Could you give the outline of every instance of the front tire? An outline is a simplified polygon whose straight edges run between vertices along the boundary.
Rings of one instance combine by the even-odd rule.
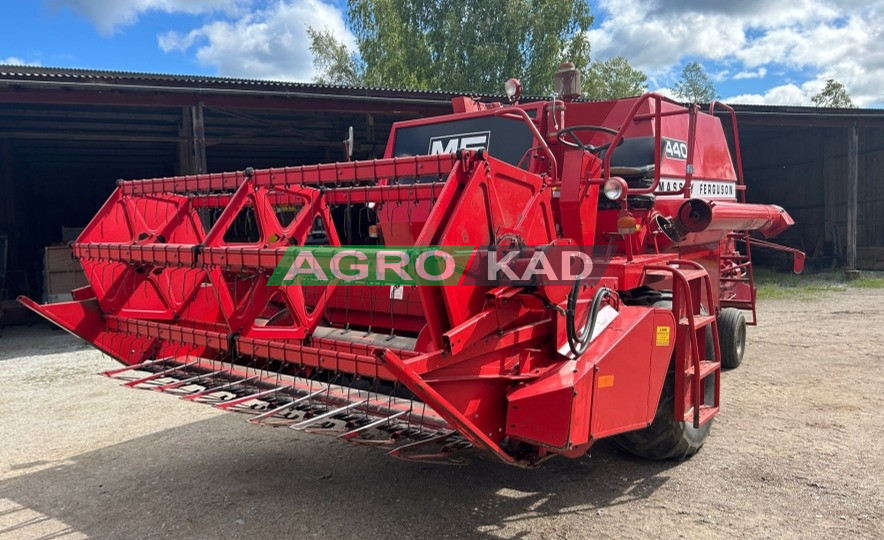
[[[699,428],[694,428],[692,422],[677,421],[674,417],[674,385],[674,372],[670,370],[666,377],[655,416],[650,426],[644,429],[618,435],[613,438],[617,445],[629,453],[642,458],[653,460],[684,460],[697,453],[704,443],[711,429],[712,419]]]
[[[721,354],[721,364],[723,369],[735,369],[741,364],[744,355],[746,342],[746,323],[745,318],[740,310],[733,308],[725,308],[721,312],[717,320]]]

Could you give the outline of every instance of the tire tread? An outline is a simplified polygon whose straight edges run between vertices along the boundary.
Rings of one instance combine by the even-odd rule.
[[[721,353],[721,365],[723,369],[735,369],[741,364],[745,351],[746,324],[744,315],[740,310],[733,308],[725,308],[721,312],[717,320],[719,335],[719,341]],[[742,350],[740,350],[739,336],[742,335]]]
[[[671,370],[667,375],[655,416],[650,426],[644,429],[626,433],[614,437],[615,443],[627,452],[642,458],[653,460],[675,460],[679,461],[689,458],[700,450],[711,428],[712,421],[697,429],[688,423],[676,421],[673,416],[674,406],[674,374]]]

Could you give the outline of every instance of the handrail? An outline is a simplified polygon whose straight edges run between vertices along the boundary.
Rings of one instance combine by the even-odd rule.
[[[733,136],[735,151],[735,159],[737,163],[737,179],[738,185],[744,185],[743,171],[738,129],[736,113],[733,107],[714,99],[710,104],[708,113],[714,116],[716,107],[728,111],[731,119]],[[741,190],[741,202],[746,203],[746,198],[745,189]]]
[[[691,188],[694,172],[694,158],[696,142],[696,135],[697,113],[699,108],[696,104],[692,104],[688,109],[689,118],[689,122],[686,163],[685,166],[685,182],[681,189],[685,198],[690,198]]]
[[[700,372],[697,366],[701,364],[699,357],[694,359],[695,371],[695,384],[693,388],[697,402],[695,406],[694,415],[694,428],[700,428],[699,424],[700,408],[702,403],[700,389]],[[714,310],[713,293],[712,283],[707,272],[702,280],[705,287],[710,316],[717,316]],[[721,363],[720,335],[717,324],[713,322],[710,326],[712,331],[715,357],[711,360]],[[667,262],[668,266],[674,264],[691,266],[699,270],[705,271],[705,267],[695,260],[681,259],[675,259]],[[699,344],[697,340],[695,324],[692,333],[697,348],[696,351],[699,356]],[[719,392],[716,391],[715,401],[714,406],[719,407]],[[702,291],[698,301],[702,306]],[[690,318],[693,319],[693,313]]]
[[[683,293],[679,297],[686,306],[686,317],[688,320],[689,332],[689,344],[691,351],[692,366],[698,380],[701,367],[699,360],[699,348],[696,337],[696,327],[693,319],[692,306],[692,297],[689,284],[685,276],[677,268],[670,266],[649,265],[644,268],[645,272],[649,270],[668,271],[672,273],[673,277],[673,292],[675,292],[675,281],[678,281],[678,286],[682,289]],[[694,409],[694,417],[693,419],[695,427],[699,427],[699,404],[701,400],[699,383],[695,383],[692,388],[692,402]],[[679,324],[681,315],[676,310],[680,308],[674,304],[675,296],[673,299],[673,307],[676,317],[676,324]],[[686,366],[682,364],[676,373],[685,371]]]
[[[622,140],[629,125],[635,118],[641,105],[645,102],[653,98],[658,106],[654,115],[655,125],[655,141],[654,158],[655,164],[659,163],[661,152],[661,139],[660,128],[662,119],[659,114],[659,106],[662,102],[663,96],[653,93],[645,93],[636,100],[617,132],[609,145],[609,151],[605,152],[603,160],[603,178],[606,182],[610,177],[610,161],[612,155]],[[655,166],[654,178],[650,187],[636,190],[631,194],[645,194],[652,193],[658,185],[660,180],[660,168]]]
[[[609,145],[609,151],[605,152],[602,165],[602,183],[611,178],[610,167],[611,157],[623,139],[626,131],[632,122],[654,118],[654,177],[650,186],[643,188],[626,188],[626,196],[653,194],[659,196],[667,196],[682,195],[689,199],[691,184],[694,176],[693,167],[694,150],[696,135],[696,114],[700,111],[695,104],[683,110],[662,112],[662,104],[665,97],[656,93],[650,92],[642,95],[634,103]],[[662,138],[662,117],[679,115],[689,114],[688,156],[686,160],[685,183],[680,189],[668,191],[656,191],[661,180]],[[548,144],[531,118],[522,108],[510,107],[497,110],[495,116],[521,119],[529,128],[549,161],[553,173],[553,177],[557,177],[557,161]],[[737,165],[737,183],[742,195],[742,202],[745,202],[745,190],[736,114],[733,108],[718,101],[714,101],[710,104],[709,113],[714,114],[715,107],[725,109],[731,113]],[[656,104],[654,112],[639,115],[638,111],[644,103],[652,100]]]
[[[523,109],[517,107],[501,108],[495,114],[495,116],[504,117],[515,115],[525,123],[539,142],[542,149],[549,160],[551,167],[553,179],[558,177],[558,172],[557,161],[549,146],[544,138],[531,118]]]
[[[647,101],[654,100],[656,105],[653,115],[654,121],[654,164],[654,178],[650,187],[637,189],[627,188],[626,195],[635,195],[654,194],[660,196],[679,195],[684,193],[684,188],[674,191],[656,192],[661,176],[661,142],[662,117],[661,106],[665,96],[655,93],[645,93],[636,100],[609,146],[610,151],[606,152],[603,161],[603,179],[607,180],[610,176],[610,163],[611,157],[623,138],[631,122],[635,121],[640,107]],[[677,114],[684,114],[683,111]]]
[[[754,244],[760,247],[774,250],[791,254],[793,257],[793,273],[799,274],[803,271],[806,258],[806,254],[802,251],[798,249],[756,238],[747,235],[743,238],[738,238],[747,244],[747,254],[749,249],[748,244]]]
[[[670,272],[673,277],[673,304],[672,308],[676,316],[676,323],[679,324],[681,316],[675,301],[677,297],[685,307],[685,316],[688,322],[689,333],[689,339],[688,343],[691,351],[691,362],[694,372],[693,384],[691,390],[691,399],[693,407],[693,426],[699,429],[700,409],[702,403],[700,379],[701,364],[699,344],[697,338],[697,330],[693,310],[693,299],[688,278],[681,272],[679,267],[672,265],[685,265],[701,270],[706,269],[695,261],[679,259],[666,260],[666,265],[650,265],[642,269],[645,273],[649,270],[663,271]],[[707,275],[704,281],[708,301],[712,306],[712,295],[711,282]],[[720,349],[716,342],[716,360],[720,360]],[[676,294],[676,281],[683,294]],[[717,335],[717,328],[713,328],[714,340]],[[682,372],[688,366],[682,365]],[[702,292],[699,302],[702,304]]]

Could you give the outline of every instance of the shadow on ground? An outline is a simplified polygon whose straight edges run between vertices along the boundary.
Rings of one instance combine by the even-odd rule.
[[[621,455],[606,441],[597,445],[592,457],[574,461],[557,458],[534,470],[522,470],[479,458],[464,466],[426,465],[392,459],[373,449],[354,446],[323,436],[298,434],[284,428],[272,429],[247,425],[239,415],[229,414],[153,434],[77,456],[61,464],[0,482],[0,498],[68,525],[71,530],[94,537],[168,536],[207,537],[265,536],[382,537],[524,536],[536,518],[586,513],[588,521],[605,508],[644,500],[669,480],[666,470],[674,464],[645,462]],[[162,411],[133,411],[133,415],[158,414]]]
[[[10,326],[0,327],[0,361],[15,360],[26,357],[61,354],[65,354],[90,348],[89,345],[81,339],[73,336],[65,331],[48,322],[41,320],[32,325]]]

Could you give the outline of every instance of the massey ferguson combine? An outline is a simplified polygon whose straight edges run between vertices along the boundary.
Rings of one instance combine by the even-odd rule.
[[[519,105],[517,80],[507,82],[510,104],[482,104],[466,97],[454,100],[455,114],[397,123],[392,130],[384,159],[122,182],[72,247],[91,285],[73,292],[74,301],[43,306],[23,297],[23,304],[122,363],[105,374],[133,387],[163,392],[230,411],[248,413],[250,423],[326,433],[407,459],[459,463],[471,447],[513,465],[532,466],[553,455],[582,456],[601,438],[613,437],[627,451],[652,459],[683,459],[700,449],[720,406],[721,369],[736,367],[743,358],[746,330],[745,310],[756,316],[750,247],[784,230],[794,222],[781,207],[746,203],[735,115],[728,106],[733,132],[734,160],[719,118],[654,94],[609,102],[579,102],[578,74],[566,64],[556,74],[557,99]]]

